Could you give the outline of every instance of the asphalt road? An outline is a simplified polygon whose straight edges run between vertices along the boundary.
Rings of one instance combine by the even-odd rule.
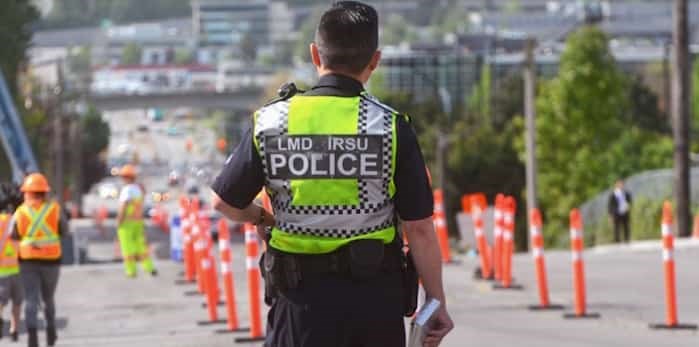
[[[455,330],[445,339],[443,346],[454,347],[474,346],[478,347],[545,346],[567,347],[598,346],[649,346],[695,347],[699,341],[697,332],[649,330],[647,324],[664,321],[664,297],[660,249],[632,249],[623,247],[588,251],[585,256],[587,268],[588,311],[600,313],[602,318],[593,320],[567,320],[562,318],[563,311],[533,312],[526,307],[538,301],[531,258],[527,254],[516,255],[514,262],[515,282],[524,286],[524,290],[514,291],[493,290],[489,282],[473,280],[471,275],[477,264],[476,259],[465,257],[459,258],[460,264],[445,265],[444,271],[449,309],[456,324]],[[161,275],[156,278],[142,275],[136,279],[125,279],[119,263],[70,267],[64,267],[57,295],[61,339],[58,346],[174,346],[231,346],[233,337],[246,334],[222,335],[213,332],[221,326],[198,326],[197,321],[206,320],[206,311],[200,306],[204,298],[183,295],[193,286],[174,285],[179,276],[181,265],[162,259],[156,263]],[[695,266],[699,257],[699,244],[695,243],[676,251],[680,322],[699,323],[699,280]],[[566,306],[565,312],[571,311],[572,299],[570,260],[568,252],[547,252],[549,282],[552,302]],[[242,325],[248,326],[248,307],[242,240],[237,234],[233,247],[238,313]],[[105,259],[111,259],[112,243],[107,239],[91,241],[90,254],[103,254]],[[167,238],[159,231],[150,230],[158,254],[167,254]]]

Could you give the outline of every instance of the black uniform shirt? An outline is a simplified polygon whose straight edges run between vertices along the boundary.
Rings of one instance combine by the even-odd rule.
[[[394,181],[396,189],[394,200],[396,210],[401,220],[417,220],[426,218],[431,216],[433,212],[433,197],[426,173],[426,168],[416,136],[410,124],[402,117],[397,117],[397,144],[396,165],[394,175]],[[240,143],[229,157],[222,171],[218,176],[212,186],[213,191],[224,201],[234,207],[242,209],[248,206],[254,199],[264,185],[264,173],[261,160],[254,145],[252,132],[249,128]],[[358,96],[364,89],[360,82],[351,78],[337,74],[329,74],[321,77],[317,85],[302,95],[307,96],[340,96],[351,97]]]

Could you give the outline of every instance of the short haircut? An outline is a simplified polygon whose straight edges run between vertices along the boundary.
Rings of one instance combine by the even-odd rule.
[[[333,4],[331,8],[324,13],[321,18],[315,34],[315,43],[318,48],[322,65],[331,70],[356,74],[360,73],[367,67],[378,48],[378,14],[372,6],[355,1],[340,1]]]

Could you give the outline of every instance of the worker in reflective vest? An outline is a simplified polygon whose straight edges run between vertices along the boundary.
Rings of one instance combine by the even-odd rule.
[[[39,301],[43,301],[47,341],[47,346],[54,346],[57,338],[55,323],[55,303],[54,296],[59,277],[62,251],[60,237],[66,231],[65,220],[61,214],[61,208],[56,202],[46,199],[50,188],[45,177],[38,173],[27,175],[20,190],[24,193],[24,203],[18,207],[14,214],[14,228],[13,239],[19,240],[19,251],[20,273],[25,290],[26,303],[25,310],[29,347],[38,347],[37,329]]]
[[[18,337],[17,326],[20,316],[20,311],[23,298],[23,290],[19,276],[18,247],[16,241],[10,238],[10,223],[11,215],[4,212],[0,212],[0,315],[4,312],[4,308],[11,299],[12,305],[10,325],[9,331],[13,341],[17,341]],[[3,322],[0,317],[0,337],[2,337],[3,331]],[[0,205],[0,209],[4,208]]]
[[[145,232],[145,225],[143,215],[143,207],[144,193],[142,187],[136,183],[136,170],[134,166],[128,164],[122,167],[119,174],[123,178],[125,185],[122,189],[119,197],[120,205],[117,217],[118,228],[117,232],[124,262],[125,272],[128,277],[136,277],[136,263],[140,261],[142,265],[143,270],[154,276],[157,274],[148,249]]]

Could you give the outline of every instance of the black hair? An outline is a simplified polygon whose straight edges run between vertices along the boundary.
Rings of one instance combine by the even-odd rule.
[[[0,212],[6,212],[13,213],[23,202],[23,195],[20,190],[18,186],[10,183],[0,183]]]
[[[372,6],[356,1],[340,1],[334,3],[331,8],[324,13],[321,18],[315,34],[315,43],[318,48],[321,64],[331,70],[356,74],[360,73],[367,67],[378,48],[378,14]]]

